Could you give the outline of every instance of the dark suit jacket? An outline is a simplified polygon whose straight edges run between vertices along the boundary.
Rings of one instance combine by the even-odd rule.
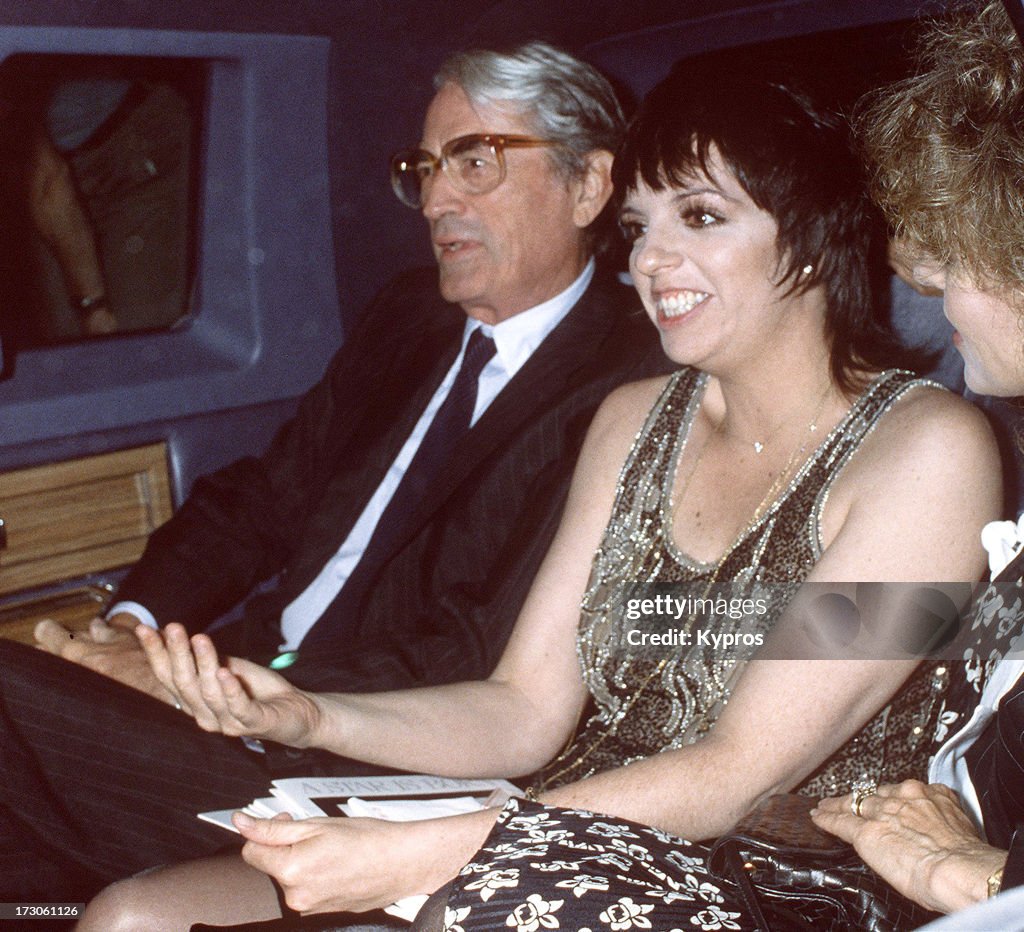
[[[598,275],[581,300],[540,346],[452,453],[449,469],[437,480],[390,556],[377,565],[355,570],[363,596],[356,607],[336,599],[308,636],[287,676],[306,688],[372,690],[487,676],[498,660],[536,570],[555,531],[579,448],[596,407],[614,386],[667,368],[651,327],[629,289]],[[345,538],[457,354],[465,319],[463,311],[438,297],[435,270],[402,275],[377,297],[319,384],[304,397],[296,417],[283,428],[263,457],[244,459],[200,481],[174,519],[154,533],[144,555],[122,585],[117,597],[144,603],[161,623],[175,619],[198,631],[247,596],[256,584],[281,573],[275,590],[249,599],[244,620],[221,633],[226,648],[264,661],[278,648],[280,611],[311,582]]]
[[[987,839],[993,846],[1010,849],[1010,855],[1004,875],[1003,887],[1024,885],[1024,678],[1021,678],[1002,699],[996,713],[967,752],[967,764],[981,807]]]

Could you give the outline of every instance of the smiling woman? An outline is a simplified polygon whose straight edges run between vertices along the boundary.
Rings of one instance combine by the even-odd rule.
[[[712,370],[725,354],[734,358],[751,356],[752,341],[762,341],[766,332],[778,334],[780,342],[790,342],[792,333],[782,334],[782,321],[791,316],[791,322],[815,319],[796,311],[795,302],[782,302],[774,279],[778,268],[777,225],[772,215],[756,206],[715,152],[709,159],[708,175],[690,184],[655,191],[642,182],[629,192],[621,212],[621,223],[632,244],[630,270],[647,311],[658,328],[665,351],[675,362]],[[710,315],[719,318],[713,330],[705,326]],[[820,334],[814,332],[809,340],[820,342]],[[765,314],[775,318],[767,328]]]
[[[863,380],[857,375],[900,358],[901,350],[880,321],[879,298],[883,268],[879,222],[865,192],[862,167],[850,149],[837,116],[813,105],[802,92],[765,79],[763,88],[752,90],[748,72],[769,66],[742,52],[686,61],[646,98],[632,133],[616,161],[613,177],[618,192],[629,191],[619,215],[628,240],[634,241],[633,261],[644,278],[657,279],[651,272],[665,257],[641,237],[646,224],[632,221],[636,198],[643,192],[662,194],[666,218],[676,211],[676,259],[685,265],[685,245],[703,238],[698,251],[705,263],[717,263],[715,288],[734,293],[737,313],[785,313],[786,304],[808,299],[822,311],[832,379],[847,392]],[[692,289],[681,306],[697,307],[696,297],[716,292],[704,287]],[[743,283],[722,281],[722,270],[748,270]],[[788,327],[807,319],[807,315],[789,314]],[[780,78],[799,88],[785,75],[790,68],[775,66]],[[749,262],[741,256],[753,248]],[[709,69],[716,84],[707,84]],[[683,275],[698,274],[691,266]],[[821,341],[821,332],[808,337]]]

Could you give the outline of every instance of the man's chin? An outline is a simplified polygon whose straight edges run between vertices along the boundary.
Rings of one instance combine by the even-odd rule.
[[[480,289],[474,285],[469,276],[462,274],[454,274],[446,271],[442,268],[439,275],[439,289],[443,298],[450,303],[461,304],[472,301],[479,293]]]

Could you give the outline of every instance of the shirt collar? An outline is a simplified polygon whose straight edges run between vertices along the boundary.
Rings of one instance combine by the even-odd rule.
[[[474,329],[481,328],[485,334],[493,338],[496,348],[495,360],[499,362],[510,379],[520,369],[552,330],[562,321],[578,301],[589,285],[595,272],[595,260],[591,258],[575,281],[564,290],[549,300],[517,314],[495,325],[484,324],[472,318],[467,319],[463,340],[463,348]]]

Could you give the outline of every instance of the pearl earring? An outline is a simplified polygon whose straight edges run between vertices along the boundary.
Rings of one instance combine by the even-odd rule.
[[[812,274],[814,270],[814,265],[809,263],[803,267],[802,272],[803,275],[807,276]]]

